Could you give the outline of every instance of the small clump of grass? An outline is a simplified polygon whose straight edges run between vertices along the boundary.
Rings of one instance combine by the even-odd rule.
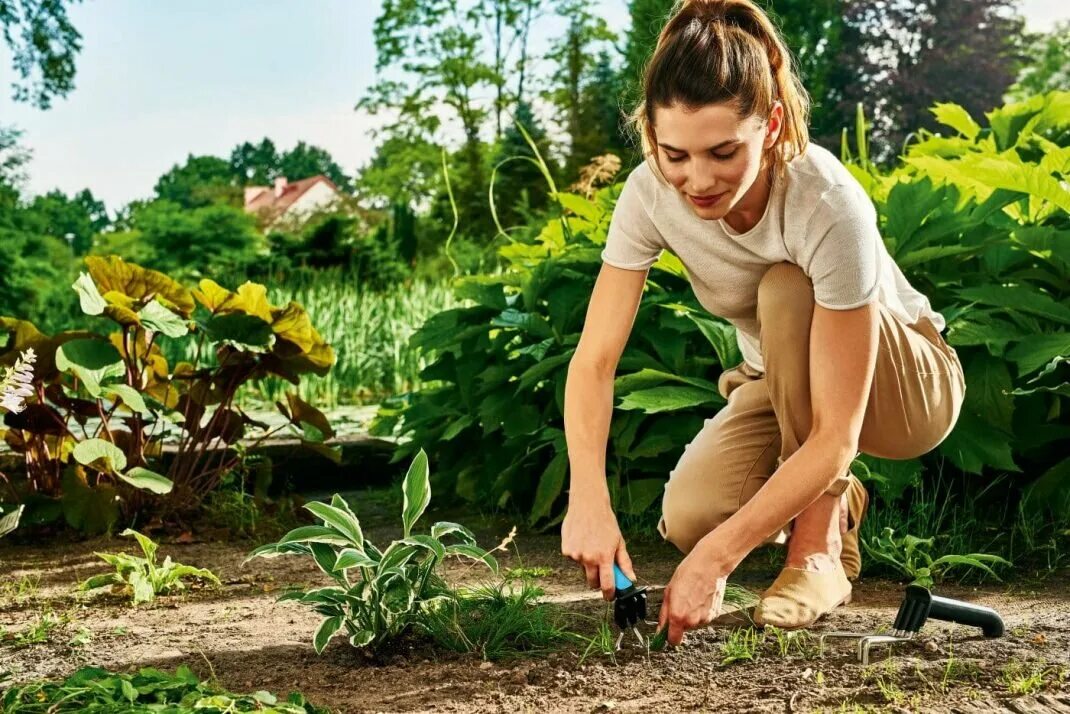
[[[39,590],[40,574],[22,575],[17,579],[6,580],[0,583],[0,600],[10,600],[15,602],[19,602],[36,597]]]
[[[1025,662],[1018,660],[1012,660],[1001,670],[1001,678],[1008,692],[1017,695],[1031,695],[1036,694],[1051,685],[1064,683],[1068,677],[1068,671],[1065,667],[1055,666],[1050,666],[1042,662]]]
[[[458,589],[456,602],[443,608],[429,618],[426,627],[436,644],[453,651],[477,653],[484,660],[497,660],[544,655],[578,641],[579,636],[569,630],[566,615],[562,608],[538,600],[545,592],[529,580],[507,579],[495,584],[484,584]]]
[[[33,622],[18,630],[10,631],[0,627],[0,643],[13,649],[19,649],[46,642],[50,639],[54,630],[64,622],[64,618],[59,618],[50,612],[37,616]]]

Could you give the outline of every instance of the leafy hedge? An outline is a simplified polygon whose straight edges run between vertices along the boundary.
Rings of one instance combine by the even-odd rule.
[[[967,397],[958,426],[938,449],[920,460],[893,461],[864,458],[885,497],[893,498],[920,479],[924,462],[942,455],[967,473],[1022,472],[1036,507],[1057,506],[1070,490],[1070,461],[1059,448],[1068,438],[1066,363],[1070,357],[1070,271],[1070,196],[1065,179],[1070,171],[1070,92],[1055,92],[991,111],[983,128],[956,105],[936,105],[933,113],[956,134],[948,137],[922,131],[894,171],[882,175],[868,160],[864,130],[859,134],[857,158],[843,144],[844,159],[877,205],[884,242],[908,278],[948,320],[947,340],[958,350],[966,370]],[[515,239],[500,249],[506,272],[458,279],[455,291],[472,304],[433,315],[411,339],[432,361],[421,376],[441,385],[386,402],[380,410],[374,430],[410,437],[395,462],[425,449],[438,465],[439,491],[451,488],[465,500],[529,509],[532,523],[559,516],[568,468],[562,413],[567,366],[578,340],[615,200],[621,185],[601,189],[592,199],[553,190],[562,212],[531,239]],[[679,261],[667,251],[653,268],[615,383],[615,405],[607,456],[610,490],[619,511],[641,512],[654,503],[682,448],[723,403],[714,386],[719,372],[740,362],[732,327],[698,307]]]

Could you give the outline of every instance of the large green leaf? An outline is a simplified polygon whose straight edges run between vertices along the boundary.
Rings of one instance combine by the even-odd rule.
[[[108,484],[89,486],[82,475],[74,468],[69,468],[64,471],[61,481],[63,494],[61,503],[64,517],[70,526],[86,534],[97,534],[110,531],[119,518],[119,502],[117,492]]]
[[[342,616],[327,617],[321,624],[314,635],[314,648],[317,654],[321,654],[329,642],[339,630],[342,626],[344,619]]]
[[[623,489],[618,510],[624,513],[635,515],[642,513],[648,510],[664,492],[665,481],[661,479],[639,479],[634,481],[630,481]]]
[[[538,480],[534,502],[529,518],[530,524],[535,524],[540,520],[549,516],[558,497],[563,490],[569,463],[567,451],[562,450],[557,453],[543,472]]]
[[[931,110],[937,121],[956,130],[966,138],[971,140],[975,139],[981,130],[981,128],[964,108],[954,103],[936,103]]]
[[[349,546],[350,542],[348,538],[335,529],[324,526],[303,526],[290,531],[279,541],[279,545],[292,544],[323,543],[344,546]]]
[[[1058,332],[1054,333],[1038,335],[1024,338],[1007,353],[1007,357],[1017,363],[1020,376],[1024,376],[1038,370],[1048,364],[1054,358],[1060,356],[1070,356],[1070,332]]]
[[[726,369],[733,367],[743,361],[738,345],[735,328],[729,324],[697,315],[689,311],[686,316],[693,321],[712,346],[722,367]]]
[[[1022,470],[1015,464],[1010,444],[1011,437],[970,412],[964,410],[960,415],[957,425],[939,447],[940,452],[948,457],[963,471],[980,474],[985,466],[1017,472]]]
[[[230,345],[242,350],[259,353],[270,351],[275,342],[275,335],[270,324],[259,317],[239,312],[214,315],[205,325],[206,333],[212,341]]]
[[[327,525],[332,527],[347,537],[350,541],[351,546],[359,550],[363,550],[364,537],[359,521],[352,513],[332,505],[319,502],[309,502],[303,506]]]
[[[1010,310],[1018,310],[1070,325],[1070,307],[1035,289],[1023,286],[1010,286],[987,285],[962,289],[957,292],[965,299]]]
[[[113,443],[97,438],[82,440],[74,448],[72,454],[78,463],[85,465],[100,471],[116,474],[126,470],[127,460],[123,451]]]
[[[94,316],[102,314],[107,306],[107,303],[101,295],[91,277],[86,273],[80,273],[79,277],[72,286],[79,296],[81,310],[86,314]]]
[[[192,313],[195,305],[191,293],[180,284],[163,273],[126,262],[121,258],[113,255],[108,257],[90,256],[85,259],[90,274],[99,291],[103,295],[114,292],[138,302],[156,299],[186,316]]]
[[[137,488],[161,495],[169,494],[173,487],[173,481],[160,474],[142,467],[134,467],[124,473],[118,473],[119,478]]]
[[[172,338],[179,338],[190,332],[186,321],[181,317],[165,307],[158,301],[154,299],[143,306],[137,313],[141,324],[145,327]]]
[[[61,345],[56,352],[56,367],[61,371],[70,373],[77,377],[91,395],[98,398],[102,396],[101,386],[106,380],[121,378],[126,372],[119,352],[108,342],[96,339],[76,339]]]
[[[685,409],[705,405],[722,405],[726,402],[717,391],[702,387],[688,385],[684,386],[663,386],[632,392],[625,396],[618,408],[624,410],[640,410],[648,414]]]
[[[1070,522],[1070,458],[1065,458],[1047,471],[1029,486],[1024,499],[1024,506],[1035,514],[1049,510],[1061,518],[1064,524]]]
[[[683,376],[655,369],[645,368],[636,372],[616,378],[614,382],[614,395],[622,397],[631,393],[649,389],[662,384],[667,381],[680,383],[706,390],[717,391],[717,384],[700,378]]]
[[[986,421],[1008,433],[1012,432],[1014,400],[1010,393],[1012,389],[1011,377],[1005,361],[993,357],[985,353],[977,353],[967,362],[965,371],[966,387],[964,408],[985,416]]]
[[[403,484],[403,533],[406,538],[410,535],[412,527],[423,513],[430,501],[430,488],[428,459],[425,452],[422,448],[413,460],[406,474]]]
[[[154,414],[148,407],[142,396],[136,389],[125,384],[111,384],[102,388],[104,395],[110,398],[118,399],[133,412],[150,417]]]

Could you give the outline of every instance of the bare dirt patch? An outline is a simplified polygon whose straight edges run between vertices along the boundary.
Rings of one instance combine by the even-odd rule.
[[[79,543],[57,542],[46,546],[6,544],[0,549],[0,625],[10,634],[47,618],[52,622],[42,642],[15,647],[9,638],[0,648],[0,672],[7,671],[15,682],[66,675],[87,664],[123,670],[149,665],[171,669],[187,663],[203,678],[214,674],[231,691],[302,691],[312,702],[342,712],[386,711],[482,712],[487,711],[663,712],[696,711],[766,712],[818,711],[1070,711],[1070,574],[1065,571],[1033,583],[1013,582],[982,587],[938,586],[937,593],[994,607],[1003,615],[1008,631],[1002,639],[986,640],[975,630],[931,622],[915,642],[899,646],[890,659],[883,649],[868,667],[856,662],[850,645],[835,643],[821,652],[801,641],[783,656],[772,636],[756,649],[756,660],[722,664],[739,614],[725,616],[720,624],[690,634],[684,647],[657,654],[626,647],[613,658],[593,657],[580,664],[578,651],[567,650],[542,658],[485,663],[476,656],[438,652],[425,646],[408,646],[378,659],[365,657],[338,638],[318,657],[310,644],[318,619],[299,604],[274,602],[289,585],[323,582],[313,563],[297,558],[260,559],[240,567],[253,542],[163,543],[161,554],[217,572],[223,588],[198,590],[135,610],[109,594],[88,598],[74,593],[74,584],[104,568],[92,551],[134,550],[127,539],[98,539]],[[591,616],[606,613],[606,605],[583,585],[578,569],[560,557],[557,536],[522,533],[516,538],[524,566],[550,569],[539,581],[549,597]],[[872,630],[892,622],[903,591],[900,583],[868,579],[856,584],[854,602],[827,617],[813,630]],[[666,584],[680,558],[672,547],[660,542],[634,542],[629,546],[641,578],[654,586]],[[734,580],[760,593],[776,574],[775,558],[759,551],[741,567]],[[494,544],[509,532],[510,522],[453,513],[449,518],[476,525],[481,544]],[[386,515],[366,520],[370,537],[395,538]],[[452,563],[446,573],[454,582],[483,576],[482,572]],[[501,554],[502,567],[518,566],[516,554]],[[660,596],[656,588],[650,599],[654,619]]]

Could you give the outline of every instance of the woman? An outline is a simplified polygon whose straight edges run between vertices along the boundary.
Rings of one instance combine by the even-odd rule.
[[[858,531],[869,497],[848,467],[859,452],[892,459],[913,458],[936,447],[955,426],[966,388],[959,358],[940,336],[946,321],[905,278],[883,245],[871,201],[844,166],[827,150],[807,142],[808,101],[777,29],[750,0],[692,0],[683,2],[665,26],[644,75],[644,100],[633,116],[647,159],[628,176],[615,210],[579,345],[569,367],[565,396],[565,424],[571,472],[568,512],[562,527],[562,554],[582,564],[589,585],[612,598],[614,561],[633,579],[635,575],[611,506],[605,479],[605,451],[611,414],[614,372],[634,321],[648,269],[665,249],[680,257],[700,304],[734,324],[744,362],[722,374],[718,386],[727,403],[687,446],[666,484],[659,532],[686,554],[665,591],[659,622],[672,644],[680,643],[686,630],[708,623],[719,611],[727,577],[749,552],[763,543],[787,544],[786,564],[753,613],[756,624],[803,628],[851,597],[851,580],[859,574]]]

